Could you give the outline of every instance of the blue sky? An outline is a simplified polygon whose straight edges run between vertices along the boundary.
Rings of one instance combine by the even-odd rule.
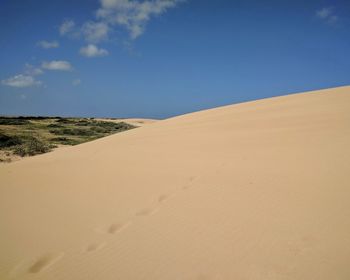
[[[21,115],[41,115],[163,118],[212,107],[285,94],[350,84],[350,4],[348,0],[331,1],[311,0],[306,1],[270,0],[155,0],[151,1],[111,0],[77,0],[73,1],[53,0],[0,0],[0,114]]]

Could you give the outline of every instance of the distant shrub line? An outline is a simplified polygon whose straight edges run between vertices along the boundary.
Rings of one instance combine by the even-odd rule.
[[[86,119],[76,118],[48,117],[0,117],[0,149],[23,157],[28,156],[45,153],[51,150],[58,145],[75,145],[96,139],[101,137],[135,128],[136,127],[124,122],[114,122],[98,121],[92,118],[84,118]],[[25,124],[25,128],[20,126]]]

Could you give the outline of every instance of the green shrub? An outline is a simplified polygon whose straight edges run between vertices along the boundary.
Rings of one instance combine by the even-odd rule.
[[[53,117],[39,116],[19,116],[18,119],[31,120],[42,120],[55,118],[57,117]]]
[[[62,128],[64,129],[60,129],[50,130],[50,133],[52,133],[56,135],[65,135],[82,136],[90,136],[94,135],[94,132],[86,129],[70,128]]]
[[[22,144],[22,140],[17,136],[11,136],[1,133],[0,134],[0,148],[5,148],[14,146]]]
[[[86,120],[80,120],[75,123],[77,126],[87,126],[91,124],[92,123]]]
[[[22,157],[27,156],[32,156],[38,154],[42,154],[51,151],[52,146],[50,146],[34,137],[31,138],[31,139],[20,145],[16,146],[14,150],[14,154],[16,154]]]
[[[50,141],[56,143],[66,145],[76,145],[82,142],[74,139],[73,139],[65,137],[54,137],[56,138],[51,138]]]
[[[107,130],[102,127],[101,127],[94,126],[90,127],[90,130],[94,131],[96,133],[106,133],[110,132],[107,128]]]
[[[49,128],[63,128],[63,126],[59,124],[55,123],[53,123],[46,126]]]
[[[0,118],[0,125],[23,125],[31,123],[29,121],[25,119],[13,118]]]
[[[124,122],[121,122],[117,123],[111,122],[97,121],[93,123],[93,126],[102,127],[110,131],[122,131],[130,129],[135,128],[135,126],[133,126]]]
[[[75,121],[67,118],[61,118],[57,120],[57,122],[65,124],[70,124],[75,123]]]

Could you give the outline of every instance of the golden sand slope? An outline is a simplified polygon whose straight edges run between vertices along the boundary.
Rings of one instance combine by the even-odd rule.
[[[2,166],[0,170],[0,279],[115,280],[150,280],[201,279],[256,280],[289,279],[346,280],[350,278],[350,86],[333,89],[268,99],[203,111],[170,119],[88,143]]]

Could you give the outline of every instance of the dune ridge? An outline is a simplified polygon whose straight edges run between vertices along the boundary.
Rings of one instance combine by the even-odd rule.
[[[336,88],[278,97],[222,107],[179,116],[105,138],[0,166],[0,247],[0,279],[50,279],[54,280],[85,279],[148,279],[216,279],[331,279],[350,280],[350,203],[349,175],[350,157],[350,87]]]

